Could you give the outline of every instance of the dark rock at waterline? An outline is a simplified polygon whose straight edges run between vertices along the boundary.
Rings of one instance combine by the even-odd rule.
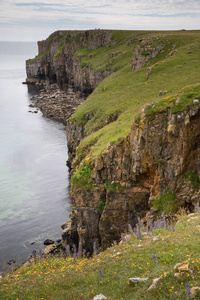
[[[17,262],[15,260],[11,260],[6,264],[11,265],[15,263]]]
[[[57,241],[56,239],[56,243],[61,243],[62,239],[58,239]]]
[[[34,242],[29,243],[32,245],[36,243]]]
[[[49,245],[54,244],[54,240],[50,239],[46,239],[43,243],[45,245]]]

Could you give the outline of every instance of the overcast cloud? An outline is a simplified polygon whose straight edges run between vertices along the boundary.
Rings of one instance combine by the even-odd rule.
[[[200,29],[200,0],[160,0],[104,0],[99,1],[95,0],[77,0],[73,1],[69,0],[38,0],[33,1],[27,0],[0,0],[0,40],[15,40],[34,41],[44,39],[50,35],[54,31],[61,29],[67,29],[72,30],[77,29],[92,29],[96,28],[109,29],[156,30]]]

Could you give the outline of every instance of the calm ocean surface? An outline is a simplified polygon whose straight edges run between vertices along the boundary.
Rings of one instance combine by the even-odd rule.
[[[12,259],[24,261],[34,249],[40,249],[45,238],[59,239],[61,234],[61,224],[69,219],[68,215],[70,211],[71,201],[69,197],[69,177],[68,170],[66,166],[67,154],[67,146],[64,126],[42,116],[40,112],[37,114],[28,112],[31,96],[28,92],[28,86],[21,83],[26,79],[25,68],[25,59],[32,58],[37,54],[37,43],[11,42],[0,42],[0,268],[10,260]],[[32,241],[36,244],[31,245]]]

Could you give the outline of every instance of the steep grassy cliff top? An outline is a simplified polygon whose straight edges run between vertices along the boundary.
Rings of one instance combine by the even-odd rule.
[[[102,82],[79,108],[71,118],[71,122],[85,126],[85,133],[87,136],[81,143],[76,154],[84,155],[84,151],[90,156],[98,156],[108,143],[115,143],[128,134],[130,130],[130,126],[139,115],[142,105],[154,103],[153,108],[149,106],[147,113],[152,114],[171,106],[173,112],[182,110],[188,106],[193,105],[194,98],[200,98],[200,80],[199,76],[200,72],[199,56],[200,46],[200,31],[173,31],[167,32],[135,31],[108,31],[112,36],[113,44],[107,47],[99,47],[93,50],[86,48],[78,49],[74,54],[81,57],[82,66],[88,66],[93,69],[98,71],[111,70],[114,72]],[[133,64],[144,57],[148,61],[138,70],[133,70]],[[155,57],[148,59],[159,45],[163,47]],[[139,57],[133,54],[139,50],[140,50]]]

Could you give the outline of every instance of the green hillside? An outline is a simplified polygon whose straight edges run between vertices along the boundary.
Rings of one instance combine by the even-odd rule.
[[[200,81],[199,77],[200,71],[199,57],[200,43],[200,31],[145,32],[123,31],[112,31],[114,44],[109,47],[100,47],[94,50],[90,50],[86,48],[77,50],[75,54],[81,57],[81,62],[82,66],[89,66],[95,70],[101,71],[108,70],[115,72],[104,80],[78,109],[70,120],[80,125],[85,125],[85,133],[87,136],[81,143],[77,151],[82,157],[87,154],[92,157],[98,156],[108,143],[115,143],[127,135],[134,120],[139,117],[142,106],[147,103],[159,103],[147,109],[150,114],[170,106],[174,112],[185,108],[184,107],[192,105],[192,97],[200,97]],[[152,59],[140,70],[136,71],[132,71],[130,65],[135,48],[144,40],[151,40],[150,45],[154,47],[160,44],[166,44],[156,57]],[[146,73],[151,69],[148,79],[146,79]],[[143,52],[144,56],[148,55],[148,52]],[[165,91],[164,95],[159,91]],[[179,99],[178,105],[175,99]],[[88,118],[88,114],[93,117]]]
[[[163,220],[150,225],[149,231],[140,224],[135,232],[130,232],[127,236],[122,235],[122,240],[119,245],[114,245],[105,251],[95,255],[91,258],[76,256],[37,258],[36,263],[28,268],[19,269],[9,274],[0,280],[0,299],[23,300],[31,299],[84,300],[88,300],[101,293],[106,296],[108,300],[112,300],[159,299],[167,300],[172,299],[180,300],[189,299],[199,299],[200,295],[200,268],[199,251],[200,229],[200,217],[199,212],[191,215],[179,215],[177,224],[166,224]],[[134,277],[147,278],[147,280],[134,285],[129,283],[129,278],[136,278]],[[160,278],[155,287],[149,290],[154,278]],[[179,270],[173,269],[177,263],[183,263]]]

